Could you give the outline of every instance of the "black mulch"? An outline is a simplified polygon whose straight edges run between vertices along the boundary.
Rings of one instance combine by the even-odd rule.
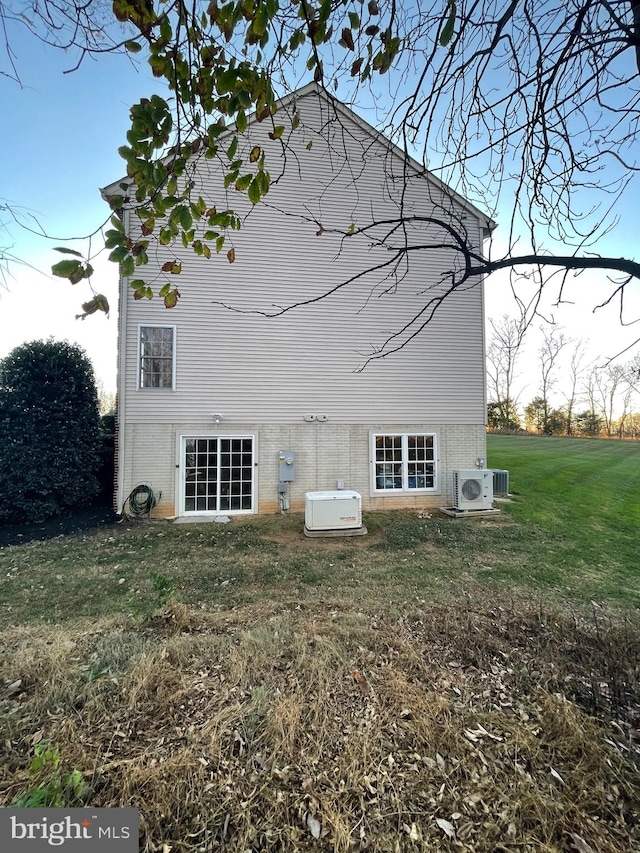
[[[0,525],[0,547],[23,544],[34,541],[50,539],[63,535],[76,534],[113,526],[119,522],[120,518],[110,507],[95,505],[89,507],[64,514],[40,523],[30,523],[27,518],[24,523],[12,525]]]

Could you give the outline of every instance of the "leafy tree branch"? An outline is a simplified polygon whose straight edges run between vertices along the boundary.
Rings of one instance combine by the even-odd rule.
[[[373,124],[427,171],[493,217],[499,212],[507,246],[499,257],[483,257],[454,214],[433,222],[460,263],[439,273],[449,293],[499,269],[532,270],[542,290],[547,267],[562,271],[599,270],[625,276],[619,281],[602,280],[604,305],[640,278],[640,263],[631,255],[616,258],[598,250],[604,235],[615,235],[616,211],[637,189],[636,133],[640,116],[640,5],[634,0],[446,0],[367,0],[235,0],[186,3],[182,0],[115,0],[109,8],[94,0],[44,0],[26,15],[16,0],[0,5],[0,20],[23,25],[44,42],[74,53],[77,69],[85,57],[121,50],[146,63],[164,88],[130,107],[130,127],[121,150],[127,177],[108,200],[114,213],[104,236],[112,260],[120,264],[138,299],[160,296],[168,307],[177,305],[179,263],[166,270],[170,280],[150,281],[144,271],[156,246],[186,249],[207,260],[220,253],[232,264],[236,256],[228,238],[244,224],[239,205],[220,206],[197,191],[194,168],[201,159],[212,161],[220,175],[221,191],[238,191],[254,206],[264,202],[282,169],[296,168],[297,157],[289,141],[301,124],[296,109],[279,110],[280,98],[311,78],[355,107],[367,108]],[[389,247],[390,260],[345,279],[340,288],[376,271],[386,276],[408,253],[440,250],[442,239],[411,246],[401,235],[411,221],[411,212],[400,203],[397,228],[390,223],[385,236],[371,226],[372,239]],[[278,155],[242,143],[253,120],[267,127],[271,141],[279,143]],[[403,341],[424,329],[437,307],[430,295],[411,327],[398,332]],[[142,228],[137,239],[125,232],[118,211],[125,206],[134,209]],[[8,76],[20,80],[7,39]],[[68,265],[70,279],[79,275],[79,267]],[[345,239],[352,223],[344,222]]]

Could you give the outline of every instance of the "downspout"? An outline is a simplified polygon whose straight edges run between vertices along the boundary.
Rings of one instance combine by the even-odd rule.
[[[127,309],[128,305],[127,290],[120,266],[119,265],[118,312],[117,358],[117,371],[116,384],[117,392],[116,415],[116,489],[115,493],[116,511],[122,514],[126,498],[124,486],[124,456],[126,444],[126,353],[126,340],[125,331],[127,327]],[[126,233],[128,233],[129,221],[129,211],[122,208],[114,213],[122,220]]]

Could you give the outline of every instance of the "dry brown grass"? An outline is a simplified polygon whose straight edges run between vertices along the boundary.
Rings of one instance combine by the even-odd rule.
[[[34,782],[28,771],[34,743],[44,739],[59,744],[64,769],[81,768],[86,782],[85,801],[95,806],[126,806],[140,808],[143,851],[352,851],[568,851],[610,853],[640,850],[637,720],[639,693],[638,624],[544,614],[523,607],[502,609],[488,605],[416,606],[401,614],[366,612],[340,600],[288,612],[271,602],[213,614],[173,605],[142,624],[120,620],[71,629],[19,628],[5,631],[0,649],[0,735],[6,754],[0,770],[0,805],[9,805]]]

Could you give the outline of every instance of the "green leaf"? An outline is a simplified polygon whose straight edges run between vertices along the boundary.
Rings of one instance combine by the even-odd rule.
[[[168,15],[162,15],[160,22],[160,33],[161,37],[164,41],[168,43],[172,38],[173,32],[170,21]]]
[[[125,246],[118,246],[110,253],[108,257],[110,261],[117,263],[122,262],[129,254],[129,249]]]
[[[224,184],[225,189],[230,187],[234,183],[238,176],[238,170],[234,170],[228,173],[225,177],[223,181],[223,186]]]
[[[106,232],[105,237],[105,248],[111,249],[126,243],[126,239],[125,235],[117,231],[111,229]]]
[[[351,27],[354,31],[360,27],[360,17],[356,12],[350,11],[348,15]]]
[[[259,180],[256,178],[254,178],[248,188],[247,195],[252,204],[257,204],[261,198],[261,194]]]
[[[284,124],[275,126],[273,131],[268,134],[269,138],[273,140],[277,140],[281,138],[285,129]]]
[[[124,43],[125,48],[128,52],[135,53],[140,52],[142,48],[140,44],[134,40],[129,40]]]
[[[164,298],[164,303],[165,307],[169,309],[175,307],[180,297],[180,293],[176,288],[168,293]]]
[[[235,184],[235,188],[240,191],[244,191],[248,188],[254,177],[251,173],[244,175],[237,180]]]
[[[304,43],[306,37],[304,32],[300,30],[295,30],[291,36],[289,42],[289,48],[292,53],[296,51],[298,47]]]
[[[260,171],[256,176],[261,195],[266,195],[270,188],[270,174],[265,171]]]
[[[110,207],[114,210],[120,209],[124,205],[125,197],[122,195],[111,195],[106,197],[106,200]]]
[[[133,256],[129,256],[122,261],[122,276],[127,277],[133,274],[135,267],[135,262]]]
[[[52,266],[51,270],[53,275],[64,278],[70,278],[80,270],[82,269],[82,264],[77,260],[63,260]]]
[[[232,161],[234,158],[237,150],[238,144],[238,137],[234,136],[227,150],[227,156],[229,161]]]
[[[207,134],[212,142],[225,130],[225,125],[217,122],[210,125],[207,129]]]
[[[63,254],[67,254],[72,255],[76,257],[82,258],[83,257],[81,253],[75,250],[63,247],[54,247],[54,251],[56,251]]]
[[[183,206],[180,210],[179,217],[180,224],[185,231],[187,231],[191,229],[193,222],[193,218],[191,212],[187,206]]]
[[[448,0],[449,12],[449,16],[442,30],[440,37],[439,42],[442,47],[446,47],[452,39],[454,32],[456,17],[456,4],[455,0]]]

